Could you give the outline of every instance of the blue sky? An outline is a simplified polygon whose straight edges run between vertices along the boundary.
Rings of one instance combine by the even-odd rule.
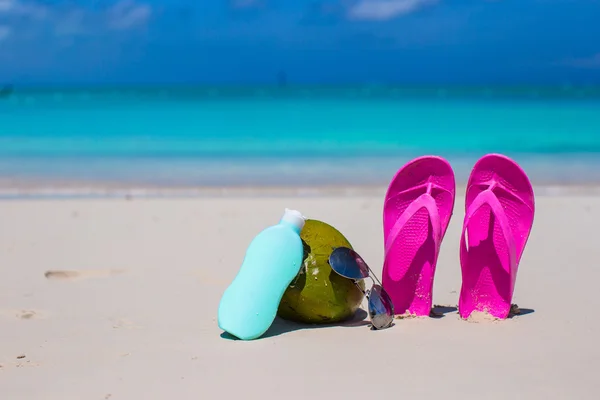
[[[471,84],[600,84],[600,0],[194,0],[0,0],[0,81],[19,84],[188,83],[274,83],[279,71],[285,70],[290,83],[350,83]]]

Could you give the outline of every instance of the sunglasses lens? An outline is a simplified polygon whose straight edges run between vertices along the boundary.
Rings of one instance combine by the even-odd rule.
[[[329,263],[332,269],[338,274],[347,278],[356,280],[365,278],[369,276],[369,270],[367,265],[363,259],[353,250],[345,247],[337,247],[331,254],[329,258]]]
[[[370,293],[368,306],[372,325],[376,329],[383,329],[389,327],[393,323],[394,311],[393,304],[389,296],[382,287],[378,285],[374,285]]]

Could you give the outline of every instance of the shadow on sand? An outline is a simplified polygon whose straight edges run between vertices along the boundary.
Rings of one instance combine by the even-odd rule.
[[[343,322],[327,324],[307,324],[290,321],[277,317],[267,332],[256,340],[277,336],[294,331],[308,329],[318,329],[334,327],[367,327],[371,325],[369,321],[365,319],[369,316],[366,311],[362,309],[358,309],[353,318]],[[221,335],[222,338],[232,340],[240,340],[224,331]]]
[[[456,312],[458,311],[458,308],[453,306],[441,305],[434,305],[431,310],[429,316],[432,318],[439,319],[445,317],[445,314]]]
[[[458,309],[456,306],[440,305],[434,305],[430,313],[430,317],[437,319],[443,318],[446,314],[453,313],[458,313]],[[512,304],[510,312],[508,318],[509,319],[526,315],[533,313],[535,310],[527,308],[520,308],[517,304]]]
[[[344,322],[327,324],[306,324],[290,321],[277,317],[267,332],[256,340],[278,336],[290,332],[307,329],[317,329],[333,327],[366,327],[371,326],[370,322],[365,319],[369,316],[366,311],[362,309],[358,309],[353,318]],[[430,313],[431,318],[439,319],[450,313],[458,313],[458,309],[456,306],[438,305],[434,305]],[[508,319],[527,315],[535,312],[535,310],[527,308],[521,308],[513,303]],[[224,331],[220,336],[224,339],[233,340],[240,340]]]
[[[530,314],[535,312],[535,310],[533,309],[525,308],[521,308],[516,304],[512,304],[511,309],[509,313],[508,319],[511,319],[515,317],[518,317]]]

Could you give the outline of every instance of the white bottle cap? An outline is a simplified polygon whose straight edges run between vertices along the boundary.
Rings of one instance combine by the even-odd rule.
[[[286,208],[283,216],[281,220],[296,227],[300,231],[301,231],[305,223],[306,218],[298,211],[289,209]]]

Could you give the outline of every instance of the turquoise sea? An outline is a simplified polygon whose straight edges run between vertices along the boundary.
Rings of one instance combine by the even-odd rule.
[[[71,88],[17,89],[0,97],[0,180],[6,185],[27,181],[44,183],[85,182],[132,185],[185,186],[274,185],[385,185],[397,169],[410,158],[425,154],[437,154],[448,158],[454,164],[459,181],[467,178],[471,164],[487,152],[505,153],[518,161],[537,183],[572,184],[600,183],[600,87],[413,87],[355,86],[341,87],[284,87],[241,87]]]

